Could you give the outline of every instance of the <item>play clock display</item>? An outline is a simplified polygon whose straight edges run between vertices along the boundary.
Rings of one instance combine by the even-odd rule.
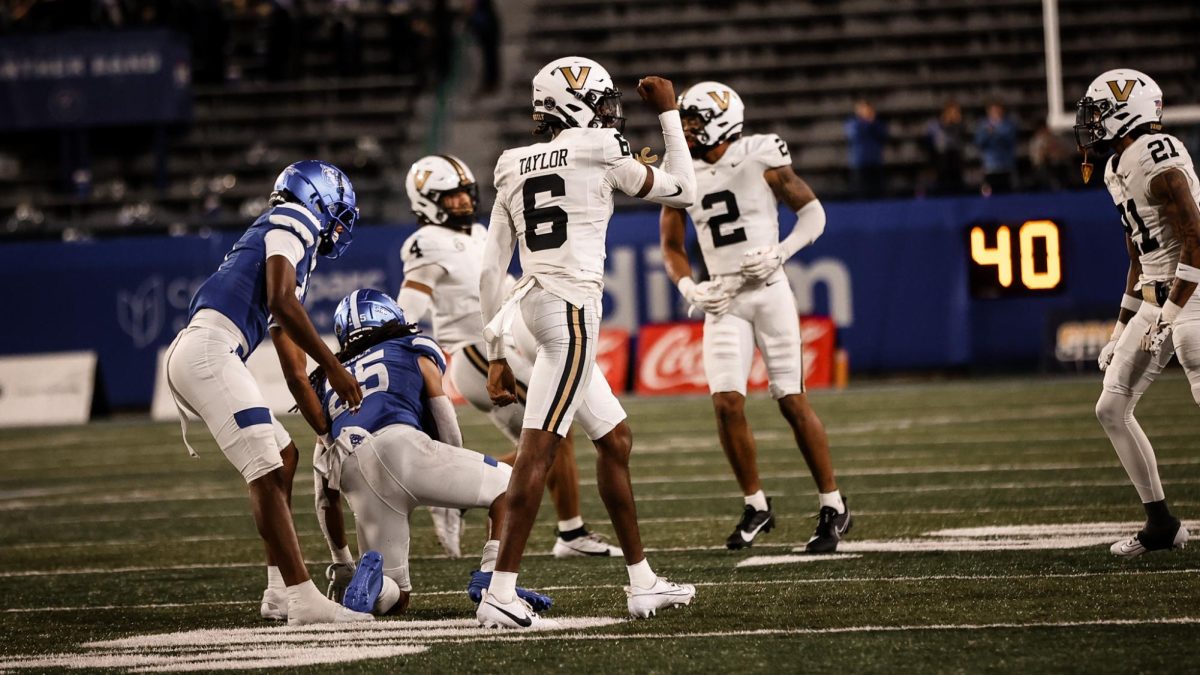
[[[967,227],[965,233],[968,255],[969,286],[972,296],[978,298],[1027,297],[1057,293],[1063,289],[1063,263],[1061,255],[1059,226],[1051,220],[1030,220],[1018,225],[999,223],[976,223]]]

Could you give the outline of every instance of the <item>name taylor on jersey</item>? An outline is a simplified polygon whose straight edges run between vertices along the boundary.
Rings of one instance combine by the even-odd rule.
[[[524,175],[532,172],[561,167],[567,165],[568,149],[563,148],[527,157],[523,157],[519,159],[519,174]]]

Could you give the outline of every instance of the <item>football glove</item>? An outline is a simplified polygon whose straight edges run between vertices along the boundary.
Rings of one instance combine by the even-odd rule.
[[[780,244],[752,249],[744,253],[741,265],[741,274],[750,281],[763,281],[773,274],[782,264],[784,259],[784,253]]]
[[[1106,371],[1107,367],[1110,365],[1114,355],[1118,340],[1114,338],[1104,345],[1100,351],[1098,359],[1098,366],[1101,371]]]
[[[1164,319],[1161,314],[1149,328],[1146,333],[1141,339],[1140,345],[1142,350],[1150,353],[1156,356],[1160,354],[1163,344],[1170,338],[1172,330],[1172,324]]]
[[[696,285],[694,292],[689,300],[694,307],[706,313],[720,316],[727,312],[732,302],[732,296],[724,291],[718,282],[710,280]]]
[[[340,604],[351,581],[356,570],[355,566],[343,563],[333,563],[327,567],[326,573],[326,577],[329,582],[327,593],[327,597],[331,600]]]

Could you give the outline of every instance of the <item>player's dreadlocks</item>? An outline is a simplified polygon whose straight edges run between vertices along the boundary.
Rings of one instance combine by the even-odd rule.
[[[412,336],[421,332],[416,324],[406,324],[396,320],[391,320],[376,328],[358,333],[350,337],[343,348],[335,356],[339,362],[344,364],[360,355],[367,350],[385,341]],[[310,384],[320,397],[326,378],[324,369],[319,366],[309,376]]]

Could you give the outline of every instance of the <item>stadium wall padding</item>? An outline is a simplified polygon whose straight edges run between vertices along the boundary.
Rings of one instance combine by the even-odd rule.
[[[789,263],[788,270],[801,312],[831,315],[839,327],[839,344],[848,350],[852,369],[859,372],[971,367],[1030,367],[1038,361],[1048,314],[1107,307],[1115,317],[1127,265],[1120,221],[1106,192],[1090,192],[826,204],[829,224],[820,240]],[[0,354],[95,349],[108,402],[114,407],[147,407],[151,400],[156,354],[185,325],[188,302],[196,287],[214,270],[240,233],[232,232],[211,235],[131,237],[72,243],[46,242],[10,243],[0,246],[1,306],[10,323],[0,335]],[[976,222],[1001,222],[1013,225],[1044,218],[1060,226],[1063,280],[1060,292],[1039,297],[974,299],[969,290],[967,228]],[[686,311],[662,269],[656,210],[617,213],[610,222],[605,322],[635,332],[641,323],[686,319]],[[401,282],[400,246],[414,228],[410,225],[361,227],[349,252],[339,261],[323,261],[314,276],[307,303],[319,329],[329,332],[334,305],[351,289],[370,286],[395,293]],[[789,231],[794,214],[781,213]]]

